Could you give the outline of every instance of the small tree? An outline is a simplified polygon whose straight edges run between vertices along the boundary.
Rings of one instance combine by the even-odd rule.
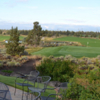
[[[34,41],[36,45],[39,45],[41,38],[40,36],[42,35],[41,29],[42,31],[41,25],[40,27],[39,22],[34,22],[34,27],[33,31],[34,35]]]
[[[2,30],[0,30],[0,34],[2,34]]]
[[[18,32],[17,26],[14,30],[13,28],[14,27],[12,27],[10,35],[10,39],[9,39],[8,43],[5,44],[6,48],[6,53],[13,55],[16,55],[22,53],[20,52],[24,52],[24,46],[19,46],[19,38],[20,34]]]
[[[38,45],[40,44],[41,37],[42,35],[42,30],[41,32],[42,29],[40,25],[39,26],[39,22],[35,22],[33,23],[34,25],[33,30],[30,31],[26,40],[27,43],[33,45],[33,44]]]
[[[26,37],[26,42],[29,44],[34,45],[34,36],[33,31],[32,29],[29,33],[27,39]]]

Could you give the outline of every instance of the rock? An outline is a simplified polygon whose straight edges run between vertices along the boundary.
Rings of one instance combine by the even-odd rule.
[[[81,66],[83,67],[79,67],[79,69],[84,70],[88,69],[88,66]]]
[[[9,75],[11,76],[18,77],[23,76],[17,73],[13,72]]]
[[[93,63],[90,59],[89,61],[88,59],[87,64],[93,64]]]
[[[94,69],[94,67],[90,67],[90,70]]]
[[[59,87],[61,83],[58,81],[50,81],[48,85],[55,87]]]

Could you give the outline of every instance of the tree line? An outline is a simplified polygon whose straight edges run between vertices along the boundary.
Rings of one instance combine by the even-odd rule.
[[[45,36],[49,37],[56,36],[57,37],[63,35],[70,36],[83,37],[99,37],[100,39],[100,32],[86,31],[88,32],[80,31],[76,31],[78,32],[72,31],[68,31],[70,30],[64,31],[57,31],[45,30],[40,31],[42,32],[42,34],[41,32],[42,36],[46,37]],[[22,35],[27,35],[31,32],[33,31],[31,30],[18,30],[19,34]],[[0,29],[0,34],[6,35],[10,35],[11,31],[12,30],[4,30]]]
[[[18,30],[17,26],[14,30],[13,28],[13,26],[11,30],[4,30],[0,30],[0,35],[2,32],[3,31],[3,33],[11,35],[10,36],[10,38],[7,44],[5,44],[6,48],[7,48],[6,52],[9,54],[14,55],[20,54],[20,53],[24,52],[24,46],[20,46],[19,43],[20,45],[19,40],[19,36],[22,35],[27,35],[26,40],[25,38],[25,43],[26,41],[28,45],[29,44],[37,46],[40,44],[41,38],[46,36],[50,37],[55,36],[57,37],[61,35],[71,36],[82,37],[99,37],[100,39],[100,32],[91,32],[77,31],[79,32],[70,31],[66,30],[68,31],[56,31],[42,30],[42,28],[40,24],[39,26],[39,22],[35,21],[37,22],[32,23],[35,25],[33,25],[33,29],[31,30],[23,30],[25,31],[21,30]]]

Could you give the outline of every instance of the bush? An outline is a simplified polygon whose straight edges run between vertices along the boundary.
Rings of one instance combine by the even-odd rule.
[[[96,85],[94,86],[93,84],[86,87],[86,89],[84,86],[77,84],[74,80],[73,82],[70,87],[69,85],[67,90],[64,90],[66,91],[61,94],[63,94],[63,98],[70,98],[67,100],[71,99],[72,100],[100,100],[100,93],[96,91],[98,87],[98,85]]]
[[[17,59],[19,61],[28,60],[27,56],[23,56]]]
[[[16,60],[12,60],[12,61],[7,62],[7,66],[11,67],[16,66],[20,66],[21,64],[20,63],[15,61]]]
[[[74,77],[70,79],[69,83],[71,84],[68,84],[68,88],[66,90],[62,91],[63,96],[61,97],[66,98],[68,98],[68,100],[100,100],[100,91],[99,93],[100,89],[100,77],[99,79],[100,74],[100,70],[96,70],[98,71],[91,72],[87,75],[84,75],[80,76],[76,74],[75,76],[74,74]],[[67,99],[62,99],[65,100]]]
[[[51,76],[51,79],[55,81],[59,81],[63,82],[67,80],[68,82],[71,76],[72,78],[74,76],[73,71],[74,69],[71,68],[72,64],[70,61],[63,61],[59,60],[55,61],[48,58],[49,59],[44,59],[41,63],[41,65],[37,66],[37,71],[38,69],[41,75],[46,75]]]
[[[8,73],[12,73],[14,71],[8,70],[2,70],[2,72]]]
[[[15,62],[11,61],[9,61],[8,63],[7,61],[7,66],[11,67],[15,66]]]

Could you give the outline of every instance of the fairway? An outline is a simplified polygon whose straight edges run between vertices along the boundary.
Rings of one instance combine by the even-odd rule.
[[[73,37],[68,37],[70,36],[67,37],[57,38],[53,40],[60,41],[72,41],[79,42],[84,45],[85,45],[86,47],[88,42],[88,46],[91,47],[100,47],[100,40],[98,39],[93,39],[87,38]]]
[[[9,35],[0,35],[0,41],[9,40],[10,36],[11,35],[7,36]],[[20,40],[22,40],[24,37],[25,36],[20,36]]]
[[[32,55],[41,55],[48,56],[52,55],[56,57],[61,56],[65,56],[70,54],[71,55],[78,58],[85,56],[88,57],[97,57],[95,56],[100,55],[100,48],[98,47],[86,47],[72,46],[61,46],[59,47],[48,47],[36,52],[32,53]]]

